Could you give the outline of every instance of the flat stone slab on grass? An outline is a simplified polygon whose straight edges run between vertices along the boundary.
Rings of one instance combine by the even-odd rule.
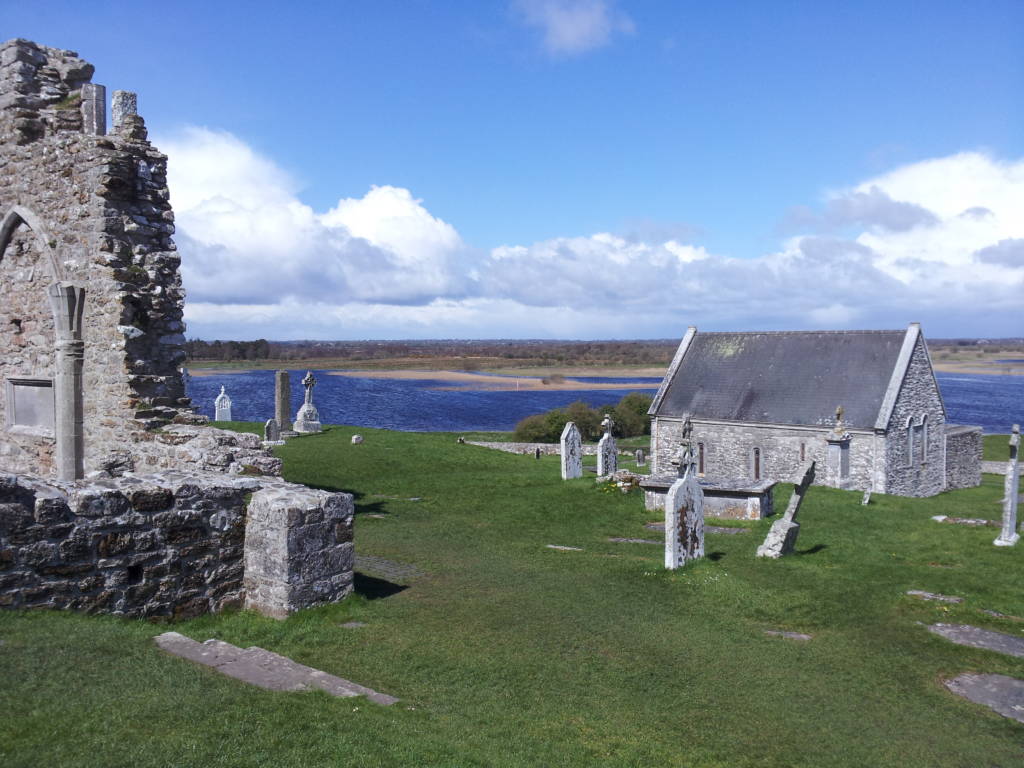
[[[811,640],[813,636],[809,634],[790,631],[778,630],[769,630],[765,629],[763,633],[769,636],[776,636],[792,640],[807,641]]]
[[[971,701],[988,707],[1006,717],[1024,723],[1024,681],[999,674],[971,674],[965,673],[945,682],[946,687],[952,692]]]
[[[955,604],[964,602],[962,597],[950,596],[919,590],[908,590],[905,594],[917,597],[924,600]]]
[[[578,547],[559,545],[547,544],[546,547],[552,549],[562,551],[584,551],[582,547]]]
[[[749,529],[741,527],[732,527],[705,525],[704,529],[705,533],[724,534],[735,534],[748,533]],[[664,522],[652,522],[646,523],[644,527],[650,530],[664,532]]]
[[[642,544],[663,545],[664,541],[636,538],[626,538],[610,537],[607,541],[614,543],[629,543]]]
[[[266,689],[280,691],[304,691],[319,688],[336,697],[365,696],[368,700],[387,706],[396,703],[398,699],[301,664],[278,654],[254,646],[247,649],[242,649],[225,642],[213,639],[200,643],[176,632],[167,632],[153,638],[159,648],[171,654],[215,669],[223,674]]]
[[[350,621],[339,624],[341,628],[352,629],[359,628],[367,626],[366,623],[358,621]]]
[[[953,517],[942,515],[937,515],[930,518],[934,521],[944,523],[972,526],[993,526],[997,527],[1001,525],[1000,521],[978,518],[971,518]]]
[[[1024,657],[1024,637],[1019,637],[968,625],[958,625],[938,623],[928,627],[929,631],[939,635],[955,643],[966,646],[985,649],[1018,657]]]
[[[379,575],[390,581],[406,581],[422,575],[422,571],[410,564],[387,560],[383,558],[374,556],[357,554],[355,558],[355,570],[359,571],[368,575]]]

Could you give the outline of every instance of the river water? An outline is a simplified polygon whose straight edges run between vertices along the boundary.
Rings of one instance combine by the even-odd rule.
[[[327,371],[317,371],[314,401],[323,422],[408,431],[510,431],[520,419],[580,400],[594,407],[616,403],[628,390],[617,389],[571,390],[482,391],[439,389],[452,386],[452,382],[433,380],[372,379],[329,375]],[[1024,376],[951,374],[936,373],[950,423],[981,425],[986,433],[1008,433],[1011,424],[1024,421]],[[214,399],[223,385],[233,402],[234,420],[263,422],[274,415],[274,371],[260,370],[189,377],[188,394],[203,415],[214,417]],[[648,386],[637,390],[655,394],[660,378],[624,378],[574,377],[585,382],[641,382]],[[291,370],[292,416],[303,402],[301,380],[306,370]]]

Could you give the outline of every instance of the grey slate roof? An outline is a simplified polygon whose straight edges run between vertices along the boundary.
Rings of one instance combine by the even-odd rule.
[[[852,428],[873,429],[906,335],[906,330],[879,331],[739,332],[695,333],[654,416],[678,416],[745,422],[816,426],[834,423],[835,408],[843,405],[845,423]]]

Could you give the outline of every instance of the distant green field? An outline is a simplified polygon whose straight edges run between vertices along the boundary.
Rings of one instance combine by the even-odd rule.
[[[323,434],[296,438],[280,449],[287,479],[356,494],[356,551],[414,565],[424,574],[398,586],[357,573],[357,593],[340,604],[302,612],[283,622],[239,612],[175,623],[172,628],[198,640],[216,637],[242,647],[256,645],[401,698],[393,708],[316,693],[289,694],[259,690],[157,651],[151,639],[168,625],[43,611],[0,613],[0,766],[24,766],[666,766],[739,767],[794,766],[1021,766],[1024,726],[946,692],[941,680],[969,670],[1024,678],[1024,659],[956,646],[925,631],[935,621],[970,623],[1019,635],[1024,627],[1024,549],[991,546],[998,530],[935,523],[932,514],[998,518],[1003,479],[987,474],[981,487],[918,500],[876,495],[862,508],[861,494],[814,487],[806,495],[797,554],[774,562],[753,557],[771,522],[743,523],[749,535],[707,534],[707,558],[670,574],[663,569],[660,545],[610,543],[608,537],[657,538],[639,495],[610,491],[590,478],[561,482],[557,456],[533,459],[456,443],[455,433],[408,433],[333,426]],[[905,594],[911,588],[965,597],[959,606],[924,602]],[[804,643],[764,635],[766,628],[812,633]],[[775,508],[783,509],[792,487],[780,486]],[[357,630],[338,626],[351,619],[367,624]],[[583,551],[555,551],[546,544],[581,547]],[[349,444],[356,430],[367,439],[361,446]]]

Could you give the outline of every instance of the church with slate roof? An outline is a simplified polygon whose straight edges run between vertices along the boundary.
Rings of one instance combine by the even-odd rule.
[[[806,461],[817,461],[817,483],[840,488],[917,497],[931,496],[945,490],[981,484],[981,428],[949,425],[920,324],[911,323],[906,330],[700,333],[690,326],[681,342],[650,409],[652,420],[652,476],[671,476],[687,422],[698,473],[710,484],[760,483],[767,481],[792,482]]]

